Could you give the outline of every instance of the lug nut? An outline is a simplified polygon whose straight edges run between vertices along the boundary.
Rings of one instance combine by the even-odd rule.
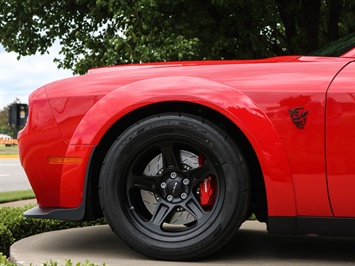
[[[172,195],[168,195],[166,199],[167,199],[167,201],[171,202],[173,200],[173,196]]]
[[[187,194],[184,192],[180,195],[181,199],[186,199],[187,198]]]
[[[167,185],[165,182],[163,182],[160,184],[161,188],[165,189]]]
[[[186,178],[183,180],[183,184],[186,185],[188,185],[190,182],[190,180]]]
[[[171,178],[174,179],[178,176],[177,175],[176,172],[172,172],[170,175]]]

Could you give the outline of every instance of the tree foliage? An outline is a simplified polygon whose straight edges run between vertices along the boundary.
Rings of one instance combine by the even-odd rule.
[[[17,139],[17,135],[18,131],[22,129],[24,127],[16,128],[9,125],[9,108],[11,104],[7,106],[6,106],[2,109],[0,109],[0,134],[5,134],[15,139]],[[12,102],[12,104],[16,104],[20,103],[20,100],[18,98],[14,98],[16,99]]]
[[[166,0],[162,1],[152,0],[37,0],[0,0],[0,42],[7,51],[13,51],[22,56],[38,53],[45,54],[55,41],[59,41],[61,46],[61,59],[56,59],[59,68],[72,69],[74,73],[85,73],[89,68],[106,65],[143,62],[181,60],[212,59],[234,59],[257,58],[295,53],[307,53],[337,38],[348,34],[355,30],[355,2],[351,0]]]
[[[16,138],[15,133],[15,129],[11,128],[8,124],[8,107],[4,107],[1,111],[0,109],[0,134],[5,134],[10,136],[14,138]]]

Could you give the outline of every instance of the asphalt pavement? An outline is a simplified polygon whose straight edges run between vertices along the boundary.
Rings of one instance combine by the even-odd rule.
[[[19,190],[25,190],[32,189],[26,175],[20,163],[18,156],[0,156],[0,192],[14,191]]]

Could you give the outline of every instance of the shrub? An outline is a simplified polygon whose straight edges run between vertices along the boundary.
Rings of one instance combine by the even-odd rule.
[[[66,229],[80,227],[106,224],[106,220],[103,218],[90,222],[72,222],[56,220],[34,219],[27,218],[23,217],[22,213],[27,210],[35,206],[30,205],[23,207],[4,207],[0,208],[0,240],[1,238],[0,247],[0,253],[6,256],[9,256],[9,251],[10,247],[14,242],[27,237],[33,235],[50,231]]]
[[[1,238],[0,244],[0,255],[2,255],[1,253],[6,254],[9,249],[9,248],[11,245],[15,240],[10,230],[2,223],[0,223],[0,240]],[[0,265],[3,265],[2,262],[1,258],[0,261]]]
[[[11,262],[7,260],[6,256],[4,256],[0,251],[0,265],[3,266],[16,266],[16,264]]]
[[[75,264],[70,260],[66,260],[66,264],[63,266],[98,266],[98,264],[93,264],[88,261],[87,261],[84,263],[75,263]],[[12,262],[8,261],[6,257],[0,253],[0,265],[3,266],[16,266],[16,264]],[[59,266],[57,262],[51,260],[48,262],[46,262],[42,265],[45,266]],[[106,264],[103,264],[103,266],[106,266]],[[31,264],[30,264],[31,266],[33,265]]]

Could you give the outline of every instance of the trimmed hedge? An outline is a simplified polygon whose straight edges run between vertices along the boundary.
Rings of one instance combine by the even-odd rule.
[[[8,251],[11,244],[9,243],[14,243],[15,241],[14,237],[13,237],[11,232],[4,224],[0,222],[0,253],[7,254],[5,251]],[[1,259],[0,261],[1,262]]]
[[[85,222],[72,222],[56,220],[34,219],[26,218],[22,216],[23,212],[35,206],[31,205],[23,207],[4,207],[0,208],[0,255],[1,253],[5,256],[9,256],[10,246],[15,242],[23,238],[33,235],[51,231],[58,230],[80,227],[106,224],[106,221],[103,217],[95,221]],[[0,258],[0,262],[2,262],[1,257]],[[53,264],[47,264],[50,265],[55,265]]]
[[[84,263],[75,263],[75,264],[70,260],[66,260],[66,264],[62,266],[98,266],[98,264],[94,264],[89,262],[88,260]],[[3,266],[17,266],[15,263],[8,261],[8,259],[0,253],[0,265]],[[51,260],[48,262],[43,263],[43,266],[58,266],[60,265],[56,262]],[[106,266],[105,262],[102,266]],[[31,266],[33,265],[31,264],[30,264]]]

